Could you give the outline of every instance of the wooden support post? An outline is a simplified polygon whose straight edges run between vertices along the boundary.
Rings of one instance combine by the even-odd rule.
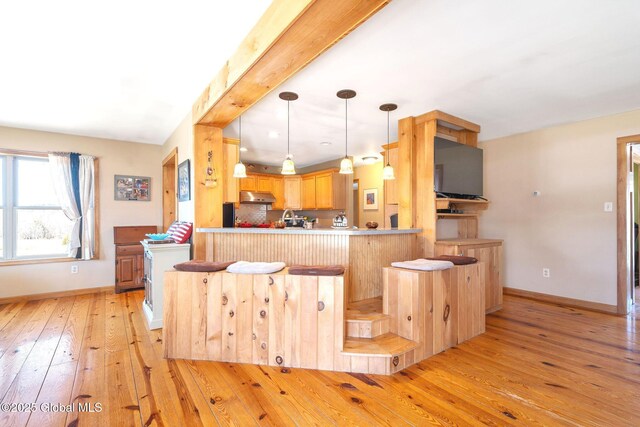
[[[397,187],[398,195],[398,228],[412,228],[414,224],[415,211],[414,200],[416,199],[414,182],[414,162],[415,158],[414,153],[415,146],[414,127],[414,117],[408,117],[399,121],[398,128],[398,167],[396,171],[398,183]]]
[[[204,125],[194,125],[194,159],[193,163],[194,195],[194,229],[204,227],[222,227],[222,214],[223,192],[225,178],[222,172],[224,167],[222,129]],[[206,237],[204,233],[194,232],[194,259],[205,259]],[[217,184],[214,188],[205,186],[206,173],[208,165],[208,153],[212,152],[212,167],[216,170]]]

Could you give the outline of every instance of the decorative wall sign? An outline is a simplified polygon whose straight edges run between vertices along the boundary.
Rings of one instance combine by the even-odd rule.
[[[122,175],[114,175],[114,200],[119,201],[151,201],[151,178],[149,177]]]
[[[373,189],[368,189],[364,190],[363,195],[364,195],[363,200],[363,210],[378,210],[378,188]]]
[[[187,201],[191,199],[190,194],[190,161],[188,159],[178,165],[178,201],[180,202]]]

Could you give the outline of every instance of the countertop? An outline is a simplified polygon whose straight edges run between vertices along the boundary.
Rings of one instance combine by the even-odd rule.
[[[322,228],[305,229],[298,227],[292,227],[283,229],[269,228],[199,228],[195,230],[198,232],[210,233],[247,234],[275,234],[290,235],[294,234],[321,235],[325,234],[338,235],[380,235],[403,234],[413,234],[421,232],[421,229],[411,228],[413,229],[381,228],[373,230],[362,228],[355,229],[351,228],[344,229]]]
[[[500,239],[442,239],[435,242],[436,245],[454,246],[477,245],[483,245],[500,244],[504,241]]]

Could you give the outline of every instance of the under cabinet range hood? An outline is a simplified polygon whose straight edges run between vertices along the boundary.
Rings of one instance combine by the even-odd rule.
[[[271,204],[275,202],[275,198],[272,193],[264,192],[240,191],[240,203],[245,204]]]

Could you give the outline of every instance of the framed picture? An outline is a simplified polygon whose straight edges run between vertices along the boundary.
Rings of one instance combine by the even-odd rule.
[[[122,175],[114,175],[114,200],[119,201],[151,201],[151,178],[149,177]]]
[[[190,200],[190,161],[188,159],[178,165],[178,201],[181,202]]]
[[[363,210],[378,210],[378,189],[376,188],[374,189],[368,189],[364,190],[363,195]]]

